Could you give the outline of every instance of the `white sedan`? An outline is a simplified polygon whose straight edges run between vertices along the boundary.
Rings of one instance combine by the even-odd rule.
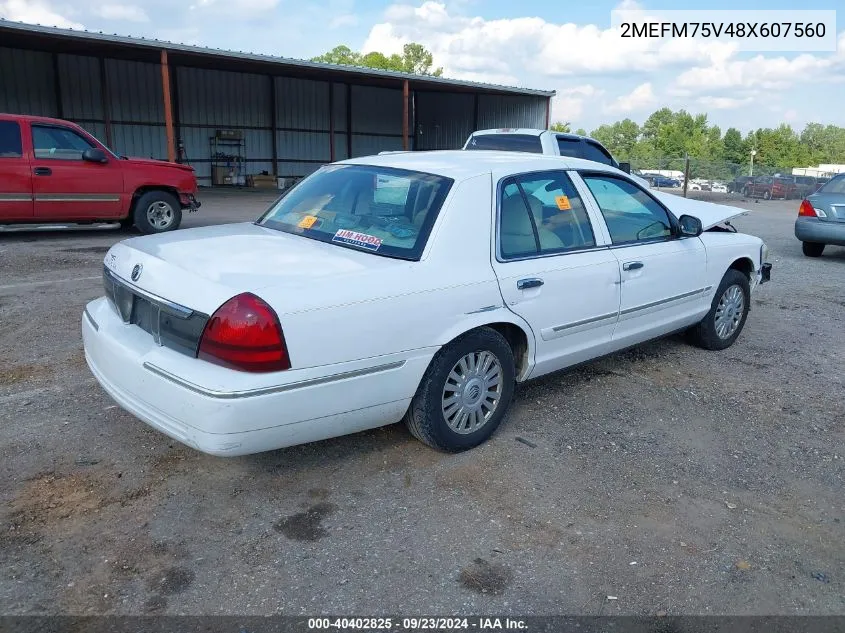
[[[404,420],[415,437],[436,448],[453,451],[471,448],[488,439],[503,419],[517,383],[683,329],[704,349],[719,350],[732,345],[746,322],[752,289],[770,276],[763,241],[737,232],[723,222],[745,210],[646,191],[617,169],[590,161],[505,152],[446,151],[390,154],[353,159],[325,166],[290,190],[256,222],[213,226],[128,239],[113,246],[104,259],[105,296],[88,303],[81,322],[86,358],[93,375],[118,404],[153,427],[202,452],[227,456],[255,453],[360,431]]]

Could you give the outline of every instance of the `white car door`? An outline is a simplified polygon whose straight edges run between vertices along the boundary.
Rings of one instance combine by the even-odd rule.
[[[580,176],[592,196],[590,203],[596,205],[602,216],[612,243],[611,250],[617,258],[621,280],[620,316],[613,336],[615,347],[619,348],[659,336],[697,322],[708,311],[712,287],[705,287],[706,271],[706,251],[699,237],[678,237],[677,220],[661,203],[628,179],[606,172],[581,172]]]
[[[524,318],[532,328],[536,343],[534,368],[530,375],[536,376],[586,360],[600,354],[612,344],[612,336],[619,312],[620,294],[618,261],[609,249],[606,232],[592,228],[602,219],[586,206],[565,170],[528,173],[505,178],[498,184],[494,268],[504,300],[510,309]]]

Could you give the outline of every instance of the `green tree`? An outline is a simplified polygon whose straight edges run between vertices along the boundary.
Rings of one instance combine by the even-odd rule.
[[[587,131],[583,128],[579,128],[575,130],[575,134],[582,136],[587,136]]]
[[[748,158],[749,154],[749,150],[745,143],[739,130],[735,128],[731,127],[725,133],[723,140],[723,156],[726,161],[737,164],[744,164]]]
[[[377,51],[368,52],[364,54],[354,51],[345,45],[340,45],[325,53],[310,60],[315,62],[342,65],[351,65],[423,75],[436,76],[441,76],[443,71],[440,67],[432,70],[433,62],[433,57],[430,51],[420,44],[414,43],[404,44],[402,55],[394,54],[389,56]]]
[[[610,125],[602,125],[591,133],[591,136],[602,143],[617,159],[625,161],[630,160],[634,152],[635,147],[639,141],[641,131],[639,126],[635,122],[627,118]]]
[[[571,124],[568,122],[561,122],[559,121],[552,124],[549,129],[553,131],[565,133],[569,133],[571,130]]]

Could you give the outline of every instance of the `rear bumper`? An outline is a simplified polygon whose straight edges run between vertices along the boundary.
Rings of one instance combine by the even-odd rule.
[[[82,332],[86,360],[92,373],[106,392],[125,410],[159,431],[195,449],[212,455],[235,456],[267,451],[348,434],[397,422],[404,414],[433,353],[430,349],[407,354],[403,358],[385,357],[333,366],[267,374],[260,377],[224,369],[155,345],[151,336],[136,326],[124,324],[104,297],[88,303],[82,318]],[[263,385],[244,381],[264,381]]]
[[[794,231],[796,238],[803,242],[807,242],[845,246],[845,222],[826,221],[810,217],[800,217],[796,219]]]

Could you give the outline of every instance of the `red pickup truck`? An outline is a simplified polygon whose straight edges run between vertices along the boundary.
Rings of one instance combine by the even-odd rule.
[[[8,223],[74,223],[119,222],[125,227],[135,226],[142,233],[157,233],[175,229],[180,225],[183,209],[195,210],[201,205],[197,200],[197,180],[192,167],[160,160],[119,157],[75,123],[42,117],[0,114],[0,225]]]

